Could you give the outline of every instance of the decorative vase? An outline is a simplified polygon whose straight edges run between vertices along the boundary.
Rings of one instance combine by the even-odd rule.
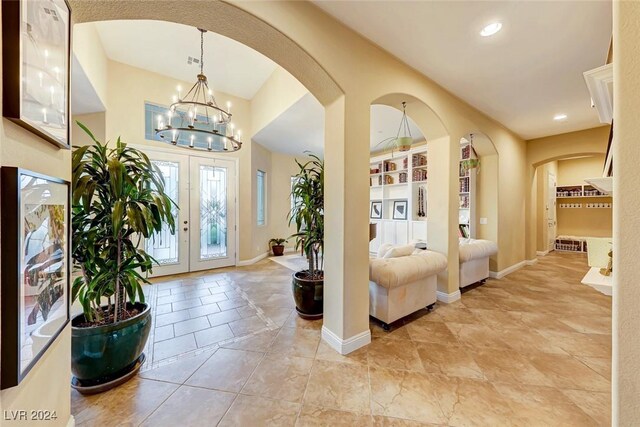
[[[323,318],[323,279],[316,280],[304,278],[304,272],[295,272],[292,277],[292,289],[298,315],[304,319],[310,320]]]
[[[141,357],[151,329],[151,312],[149,304],[137,303],[128,307],[137,309],[140,313],[135,316],[120,322],[90,327],[81,327],[75,326],[85,321],[84,313],[76,316],[72,319],[72,345],[71,368],[76,381],[83,387],[93,389],[107,383],[117,383],[118,378],[124,377],[132,371]],[[97,390],[103,391],[111,387]]]

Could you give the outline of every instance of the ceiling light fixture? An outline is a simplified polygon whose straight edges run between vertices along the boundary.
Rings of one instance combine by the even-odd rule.
[[[402,108],[403,114],[400,123],[398,131],[396,136],[394,137],[387,138],[378,143],[377,145],[385,145],[393,151],[397,148],[400,151],[409,151],[413,142],[413,137],[412,137],[408,120],[406,113],[406,102],[402,102]],[[402,132],[403,136],[400,136]]]
[[[499,22],[495,22],[485,26],[481,31],[480,34],[481,36],[486,37],[491,36],[495,34],[501,30],[502,26],[503,25]]]
[[[553,118],[554,121],[562,121],[566,120],[568,116],[565,114],[556,114]]]
[[[178,95],[173,97],[173,101],[166,115],[158,115],[156,133],[162,140],[176,146],[198,150],[222,152],[239,150],[242,146],[240,129],[234,133],[234,126],[231,122],[230,103],[227,103],[227,110],[218,106],[212,91],[208,86],[207,77],[203,74],[204,37],[205,29],[197,29],[201,32],[200,55],[200,71],[194,84],[183,98],[182,93],[182,88],[177,86]]]

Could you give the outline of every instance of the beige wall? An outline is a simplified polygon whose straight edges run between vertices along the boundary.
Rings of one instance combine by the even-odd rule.
[[[290,209],[290,189],[291,177],[295,175],[300,170],[295,162],[296,158],[289,155],[275,152],[271,154],[271,164],[272,168],[271,179],[271,193],[269,199],[270,205],[269,209],[271,220],[271,238],[283,238],[288,239],[288,243],[284,245],[291,249],[295,244],[295,239],[288,238],[296,232],[294,224],[290,228],[287,221],[281,219],[286,219]],[[304,162],[306,159],[300,157],[299,161]]]
[[[557,182],[558,176],[558,162],[554,161],[543,164],[536,169],[536,177],[537,193],[536,197],[537,203],[536,209],[537,215],[537,234],[536,245],[537,251],[543,252],[547,252],[549,249],[550,232],[548,224],[549,216],[549,196],[549,176],[554,175]],[[560,213],[558,208],[555,213]]]
[[[306,94],[309,91],[297,80],[292,75],[282,68],[278,66],[267,80],[251,100],[251,123],[252,127],[250,135],[254,135],[270,123]]]
[[[537,183],[535,176],[535,171],[537,167],[551,161],[572,157],[586,155],[603,155],[606,151],[609,134],[610,126],[605,126],[530,140],[526,142],[527,160],[524,169],[526,177],[526,183],[525,187],[526,197],[525,213],[526,217],[525,225],[526,239],[526,259],[535,259],[538,246],[539,225],[542,220],[538,214]]]
[[[66,426],[70,418],[70,350],[71,346],[70,326],[67,326],[22,382],[18,386],[0,391],[0,418],[5,411],[28,410],[47,410],[56,411],[57,420],[37,423],[42,426]],[[71,151],[59,149],[6,119],[2,118],[0,122],[0,163],[4,166],[14,166],[69,180],[71,179]],[[28,425],[24,422],[11,422],[0,419],[1,426]]]
[[[90,130],[96,139],[101,142],[106,142],[106,112],[99,113],[96,113],[77,115],[72,116],[72,125],[71,129],[72,135],[72,142],[75,147],[85,145],[92,144],[93,142],[89,136],[77,125],[77,121],[81,123]]]
[[[73,26],[73,53],[75,56],[103,105],[107,108],[108,95],[107,58],[105,53],[99,36],[94,26],[80,25]]]
[[[601,177],[603,171],[605,159],[605,155],[593,155],[593,156],[571,159],[562,160],[558,161],[558,173],[557,177],[559,186],[572,185],[583,185],[587,184],[584,180],[587,178]]]
[[[160,144],[156,141],[144,140],[144,105],[145,101],[167,106],[171,101],[171,96],[176,93],[176,87],[179,83],[184,89],[190,88],[193,82],[180,82],[175,79],[113,61],[108,61],[108,106],[106,125],[106,139],[113,141],[119,136],[126,142],[153,148],[159,146],[166,149],[173,149],[169,144]],[[239,194],[238,201],[240,240],[239,256],[241,260],[249,260],[257,255],[250,238],[257,231],[252,215],[252,185],[255,173],[251,173],[252,155],[252,143],[249,138],[245,138],[242,149],[238,152],[225,154],[232,158],[239,158]],[[216,91],[216,100],[221,106],[231,101],[236,129],[242,130],[245,136],[251,128],[250,102],[244,99]],[[176,153],[185,153],[185,149],[175,148]]]
[[[499,169],[498,165],[499,159],[498,155],[480,156],[480,166],[476,181],[476,201],[477,205],[476,214],[476,234],[478,239],[484,239],[498,242],[498,193],[497,189],[499,181],[498,178]],[[497,255],[490,257],[490,271],[498,271]],[[480,224],[480,218],[487,218],[487,224]]]
[[[612,426],[637,426],[640,421],[640,333],[640,311],[637,306],[640,299],[640,287],[638,283],[638,255],[640,251],[640,242],[636,232],[640,227],[640,216],[638,212],[640,205],[640,193],[637,188],[640,177],[640,149],[638,144],[640,105],[640,42],[640,3],[628,1],[615,1],[613,7],[614,104],[615,137],[613,145],[614,169],[614,213],[613,254],[613,319]]]

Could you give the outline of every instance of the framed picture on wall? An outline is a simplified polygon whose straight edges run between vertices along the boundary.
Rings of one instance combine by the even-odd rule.
[[[393,214],[392,218],[395,220],[406,220],[407,218],[407,201],[405,200],[396,200],[394,201],[393,210]]]
[[[370,214],[370,218],[373,219],[382,219],[382,201],[372,201],[371,203]]]
[[[0,388],[5,389],[18,385],[54,341],[70,320],[70,258],[69,254],[70,236],[70,187],[67,181],[12,167],[1,167],[2,187],[0,229],[2,235],[1,268],[1,331]]]
[[[66,0],[14,0],[16,1],[2,1],[3,110],[3,116],[60,148],[70,149],[69,105],[71,34],[70,8]]]

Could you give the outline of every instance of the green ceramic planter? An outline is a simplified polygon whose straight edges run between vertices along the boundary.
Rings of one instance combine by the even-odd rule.
[[[98,384],[112,380],[122,374],[126,374],[134,365],[142,353],[151,329],[151,316],[150,305],[138,303],[134,306],[141,312],[137,316],[115,324],[85,328],[73,326],[85,320],[83,314],[74,317],[72,321],[72,373],[80,381],[87,384]]]
[[[396,139],[396,143],[399,151],[406,151],[410,150],[413,142],[413,138],[412,137],[408,137],[404,136],[406,137],[400,137]]]
[[[307,319],[314,319],[321,318],[323,313],[323,280],[309,280],[301,277],[303,272],[296,272],[292,277],[292,289],[297,311],[300,317]]]

